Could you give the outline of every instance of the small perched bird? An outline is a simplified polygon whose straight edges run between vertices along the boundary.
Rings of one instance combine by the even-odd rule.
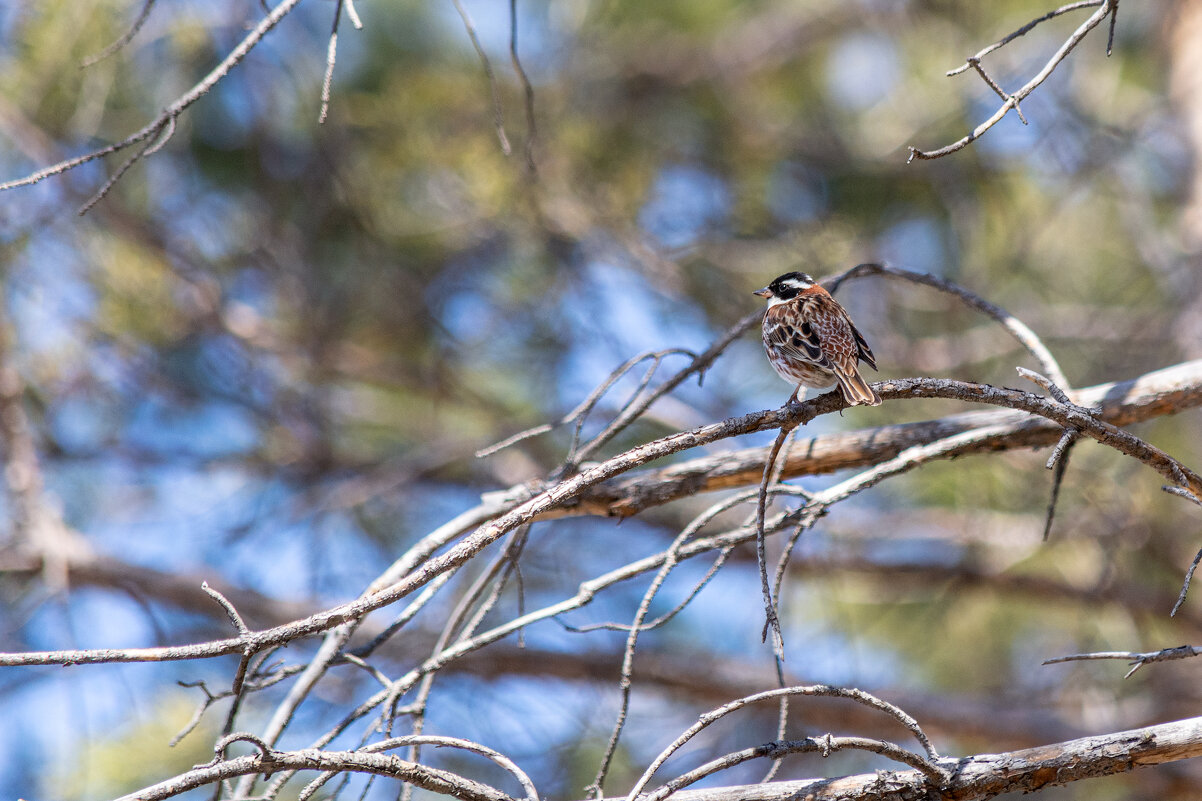
[[[797,386],[789,402],[804,398],[802,387],[825,388],[837,383],[848,405],[881,405],[882,399],[867,383],[859,372],[858,361],[862,360],[876,370],[874,354],[843,307],[808,275],[790,271],[753,293],[769,301],[762,327],[763,344],[772,367],[782,379]]]

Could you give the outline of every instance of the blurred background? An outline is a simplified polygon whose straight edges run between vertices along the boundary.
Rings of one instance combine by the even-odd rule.
[[[253,628],[270,627],[352,598],[412,543],[489,492],[544,475],[562,459],[571,431],[557,431],[482,460],[476,449],[567,413],[623,361],[646,349],[703,348],[762,302],[749,293],[791,268],[825,276],[870,259],[946,277],[1007,308],[1044,337],[1075,387],[1120,380],[1202,355],[1202,1],[1123,4],[1109,59],[1104,24],[1022,105],[1029,126],[1011,115],[967,149],[941,160],[907,163],[908,145],[931,149],[961,138],[1001,102],[975,74],[945,77],[968,56],[1052,8],[1052,3],[895,0],[566,0],[517,3],[518,48],[533,91],[533,129],[510,54],[509,4],[462,0],[493,71],[510,155],[503,153],[489,80],[454,2],[359,2],[362,31],[342,20],[328,119],[316,123],[334,2],[303,2],[208,95],[181,116],[175,136],[81,218],[76,212],[126,158],[123,154],[0,196],[6,482],[0,538],[0,651],[181,644],[231,635],[226,615],[198,588],[202,579],[226,589]],[[1155,665],[1124,681],[1121,662],[1039,666],[1044,658],[1090,650],[1149,650],[1202,640],[1202,609],[1195,594],[1173,620],[1168,615],[1199,541],[1199,510],[1161,493],[1158,475],[1088,441],[1075,448],[1049,542],[1040,541],[1051,484],[1044,451],[969,457],[899,477],[840,506],[800,541],[782,601],[789,681],[855,685],[905,707],[950,755],[1006,750],[1199,714],[1198,664]],[[251,1],[158,3],[128,47],[83,69],[138,17],[139,2],[50,0],[0,5],[0,181],[127,137],[211,70],[265,13]],[[235,660],[0,670],[0,795],[33,799],[109,798],[208,760],[224,707],[171,749],[204,694],[178,681],[228,686]],[[582,798],[617,711],[622,632],[574,633],[549,620],[448,667],[433,685],[427,732],[479,740],[515,758],[550,798]],[[606,791],[617,793],[701,711],[776,683],[770,651],[759,642],[762,614],[753,551],[742,549],[681,615],[641,640],[631,714]],[[925,288],[865,278],[839,291],[888,377],[933,375],[1019,386],[1014,365],[1036,366],[994,323]],[[622,523],[585,517],[535,525],[520,564],[527,609],[573,595],[580,582],[665,546],[713,496],[670,505]],[[704,377],[675,391],[599,456],[677,430],[781,404],[788,396],[752,332],[735,343]],[[1040,798],[1192,797],[1200,770],[1187,762],[1047,792]],[[340,667],[299,715],[280,747],[303,747],[377,687],[369,674]],[[1049,21],[986,59],[993,76],[1011,91],[1033,76],[1091,9]],[[714,728],[665,769],[668,775],[775,736],[775,710],[764,706]],[[796,701],[789,732],[903,736],[845,705]],[[802,436],[962,412],[957,403],[890,403],[817,420]],[[1202,467],[1202,418],[1197,410],[1132,428],[1194,468]],[[427,655],[455,600],[449,593],[384,657],[386,672],[400,674]],[[649,577],[614,588],[565,623],[631,620]],[[867,754],[786,761],[781,778],[871,770],[886,764]],[[683,564],[652,607],[653,615],[681,602],[707,565]],[[248,700],[241,729],[260,724],[288,683]],[[440,752],[429,759],[508,785],[488,767]],[[591,431],[633,390],[632,376],[604,398]],[[759,780],[764,765],[731,770],[711,785]],[[711,452],[771,443],[771,433],[716,444]],[[519,600],[511,586],[494,615],[513,616]],[[393,797],[396,788],[378,781],[368,797]],[[846,475],[799,480],[817,489]],[[303,662],[306,644],[281,655]]]

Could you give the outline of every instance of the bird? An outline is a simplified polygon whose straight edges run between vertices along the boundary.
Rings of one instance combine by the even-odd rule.
[[[797,386],[788,404],[804,399],[804,388],[826,388],[837,383],[847,404],[876,406],[882,403],[880,396],[859,373],[858,362],[862,361],[877,370],[875,358],[868,344],[845,310],[829,292],[804,273],[794,271],[780,276],[753,294],[766,299],[768,303],[762,326],[762,339],[767,356],[776,373],[787,382]]]

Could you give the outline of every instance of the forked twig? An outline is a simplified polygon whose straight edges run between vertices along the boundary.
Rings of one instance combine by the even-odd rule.
[[[1107,56],[1111,51],[1119,0],[1086,0],[1063,6],[1034,20],[998,42],[993,44],[966,60],[965,65],[949,71],[948,76],[956,75],[972,67],[1004,101],[998,110],[988,119],[968,134],[950,145],[934,150],[928,151],[909,146],[909,161],[916,159],[935,159],[960,150],[979,137],[1001,120],[1012,109],[1018,111],[1020,103],[1048,78],[1054,70],[1085,37],[1095,27],[1107,16],[1111,17],[1110,32],[1107,45]],[[1014,93],[1007,93],[990,78],[981,65],[981,58],[1029,31],[1037,25],[1069,11],[1095,6],[1099,7],[1097,11],[1076,29],[1044,66],[1028,83]]]
[[[698,717],[698,721],[679,736],[654,759],[635,784],[627,796],[626,801],[634,801],[642,792],[651,778],[670,757],[700,732],[718,720],[753,703],[778,697],[784,695],[844,698],[869,707],[890,716],[906,727],[921,745],[930,763],[939,759],[939,755],[915,719],[901,709],[861,690],[827,685],[806,685],[770,690],[743,697],[711,710]]]
[[[587,418],[600,401],[619,380],[644,361],[653,361],[641,381],[619,413],[619,417],[629,409],[648,384],[665,357],[677,354],[698,358],[693,352],[685,349],[674,348],[665,350],[645,352],[632,357],[616,368],[580,403],[556,422],[539,425],[513,435],[499,442],[479,450],[475,454],[477,458],[484,458],[531,437],[547,433],[560,426],[574,424],[573,438],[568,450],[568,461],[581,458],[586,454],[577,455],[580,433]],[[610,427],[616,424],[616,420],[610,422]]]
[[[1047,469],[1053,470],[1053,481],[1050,500],[1046,512],[1042,539],[1047,542],[1054,518],[1056,506],[1063,480],[1068,464],[1072,446],[1082,434],[1081,429],[1073,425],[1065,426],[1063,434],[1055,447],[1046,464]],[[1045,389],[1058,402],[1073,409],[1079,413],[1096,418],[1101,414],[1101,408],[1086,408],[1074,404],[1063,389],[1047,377],[1020,366],[1015,368],[1019,375]]]
[[[79,166],[123,150],[157,136],[170,126],[176,117],[206,94],[234,68],[262,40],[265,35],[296,7],[300,0],[280,0],[219,64],[190,89],[178,98],[142,128],[119,142],[53,164],[20,178],[0,183],[0,191],[31,185]],[[142,151],[139,157],[153,153],[156,148],[152,146],[149,150]],[[122,173],[138,159],[136,158],[121,169]],[[90,208],[98,198],[94,198],[83,210]],[[111,185],[111,181],[101,191],[106,192]]]
[[[1185,645],[1152,652],[1098,652],[1069,655],[1046,660],[1040,664],[1046,665],[1076,661],[1121,659],[1129,662],[1132,666],[1123,678],[1128,678],[1144,665],[1157,662],[1171,661],[1189,658],[1202,655],[1202,647]]]
[[[144,145],[124,162],[119,167],[89,199],[77,210],[80,216],[85,214],[105,197],[121,177],[135,164],[143,158],[152,155],[160,150],[172,137],[176,129],[176,116],[169,117]]]

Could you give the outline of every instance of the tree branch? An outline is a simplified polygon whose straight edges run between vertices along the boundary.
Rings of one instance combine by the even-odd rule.
[[[298,4],[301,0],[281,0],[242,40],[219,64],[190,89],[178,98],[141,129],[116,143],[38,170],[24,177],[0,183],[0,191],[31,185],[89,162],[120,151],[156,136],[172,127],[176,117],[206,94],[236,66],[258,43],[275,26]],[[139,158],[154,151],[152,147],[142,151],[120,169],[121,174]],[[104,188],[105,192],[111,185],[110,181]]]
[[[1017,32],[968,59],[965,66],[948,72],[949,77],[963,71],[967,67],[973,67],[994,90],[1003,97],[1004,101],[1000,108],[989,118],[964,137],[949,145],[935,150],[926,151],[910,146],[908,161],[939,158],[962,149],[995,125],[1013,108],[1021,115],[1019,104],[1047,79],[1054,70],[1093,28],[1109,15],[1117,15],[1118,0],[1087,0],[1083,2],[1072,3],[1033,21]],[[1016,92],[1007,94],[991,80],[980,65],[980,59],[986,54],[1025,33],[1037,24],[1067,11],[1098,5],[1098,10],[1079,26],[1035,76]]]
[[[991,798],[1004,792],[1029,792],[1085,779],[1124,773],[1142,767],[1177,761],[1202,755],[1202,716],[1189,719],[1003,753],[941,760],[939,764],[950,772],[950,778],[940,797],[968,801]],[[883,771],[831,779],[810,779],[677,792],[670,797],[676,801],[787,801],[802,798],[812,801],[832,801],[865,797],[887,797],[893,801],[928,801],[932,796],[928,777],[918,770]]]
[[[214,642],[163,648],[107,649],[0,654],[0,665],[68,664],[192,659],[258,651],[331,629],[404,598],[447,571],[456,568],[517,527],[579,505],[580,494],[622,473],[666,456],[734,436],[791,425],[802,425],[820,415],[841,411],[846,406],[839,392],[831,392],[797,405],[752,413],[660,438],[624,452],[514,504],[450,548],[417,564],[414,569],[388,586],[377,580],[379,590],[312,616],[279,627]],[[1144,463],[1196,497],[1202,497],[1202,478],[1161,450],[1108,423],[1053,400],[1022,391],[947,379],[907,378],[874,384],[883,399],[940,398],[1002,406],[1028,413],[1015,420],[1020,427],[1040,424],[1029,415],[1037,415],[1051,421],[1053,434],[1067,426],[1076,426],[1084,434]],[[1002,435],[998,428],[987,436],[962,435],[964,443],[977,449],[978,442]],[[958,452],[947,447],[939,454],[944,457]],[[860,482],[851,492],[872,485]],[[832,488],[823,494],[834,498]]]
[[[891,458],[906,449],[972,430],[1002,425],[1001,433],[962,446],[954,455],[1054,445],[1063,433],[1063,426],[1011,411],[968,412],[927,421],[889,425],[798,440],[784,455],[782,478],[825,474],[851,468],[874,465]],[[594,515],[624,517],[695,494],[755,485],[761,479],[769,447],[758,447],[714,454],[666,467],[635,473],[582,492],[576,504],[564,507],[557,515]],[[1078,390],[1073,394],[1080,405],[1102,407],[1098,419],[1118,427],[1202,406],[1202,359],[1151,372],[1127,381],[1106,383]]]
[[[199,787],[244,775],[278,772],[284,770],[308,770],[361,772],[392,777],[418,786],[429,791],[469,801],[514,801],[511,797],[491,787],[446,771],[408,762],[393,755],[358,751],[324,751],[313,749],[285,752],[262,747],[258,754],[227,759],[216,758],[212,763],[195,767],[170,779],[121,797],[118,801],[160,801]]]

